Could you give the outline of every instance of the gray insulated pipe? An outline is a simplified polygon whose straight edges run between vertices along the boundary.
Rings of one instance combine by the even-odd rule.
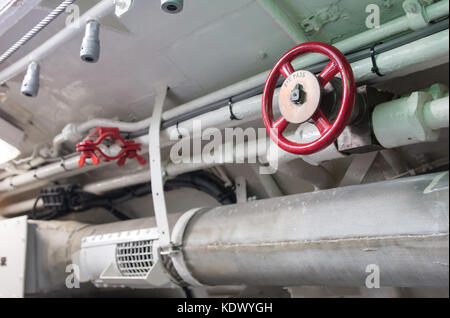
[[[224,285],[291,286],[306,285],[365,286],[365,281],[374,265],[379,269],[380,286],[413,287],[426,286],[449,286],[449,205],[448,172],[362,185],[345,187],[209,209],[194,215],[184,230],[182,251],[187,268],[197,281],[206,285]]]
[[[449,173],[444,172],[375,183],[331,189],[239,204],[210,208],[198,209],[196,213],[169,214],[169,224],[174,225],[172,236],[181,239],[180,253],[175,253],[174,264],[180,276],[187,282],[214,285],[294,286],[303,285],[352,286],[365,286],[366,278],[375,267],[379,269],[380,286],[411,287],[449,287]],[[32,221],[37,228],[37,240],[36,247],[39,261],[35,269],[45,278],[38,288],[47,290],[63,284],[66,276],[65,267],[80,250],[81,240],[87,236],[148,228],[157,226],[153,217],[100,225],[87,225],[73,222],[49,221]]]

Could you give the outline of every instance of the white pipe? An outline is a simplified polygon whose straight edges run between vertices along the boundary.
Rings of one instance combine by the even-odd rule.
[[[265,148],[258,147],[258,143],[266,143],[270,140],[264,138],[264,140],[255,140],[239,144],[233,147],[233,143],[227,143],[222,145],[222,149],[228,149],[231,145],[234,155],[226,160],[209,163],[204,162],[201,155],[195,156],[189,161],[199,163],[176,163],[170,162],[165,167],[166,176],[170,177],[174,177],[179,175],[185,173],[208,168],[228,162],[243,162],[247,158],[261,158],[259,162],[265,162]],[[127,175],[113,177],[99,181],[93,182],[82,187],[83,191],[99,194],[113,190],[150,181],[151,179],[147,169]],[[31,210],[35,202],[36,198],[23,201],[19,203],[10,205],[0,208],[0,215],[12,215]],[[4,185],[2,181],[0,188],[9,186],[7,181]],[[38,202],[37,208],[42,208],[42,203]],[[78,162],[78,156],[73,158]],[[89,166],[90,170],[96,166]],[[57,169],[57,167],[51,167],[51,169]]]
[[[416,68],[407,68],[411,64],[421,68],[425,68],[431,63],[436,60],[441,62],[448,59],[449,46],[447,45],[449,40],[449,31],[445,30],[387,52],[382,53],[377,56],[377,61],[379,68],[387,74],[397,73],[402,70],[402,74],[416,72]],[[244,119],[231,121],[228,106],[196,117],[185,122],[179,124],[179,128],[182,127],[192,133],[194,120],[202,120],[202,128],[222,126],[228,126],[239,125],[250,119],[255,119],[260,115],[261,96],[256,96],[237,103],[233,105],[233,111],[238,117]],[[370,79],[377,76],[371,72],[372,62],[369,58],[351,64],[354,71],[356,81]],[[30,183],[36,181],[34,175],[35,169],[22,175],[14,178],[11,184],[11,177],[0,182],[0,192],[12,189],[16,186]],[[36,174],[38,178],[54,178],[56,174],[59,176],[64,176],[65,170],[58,164],[53,164],[38,169],[43,169]],[[173,136],[178,136],[178,130],[175,125],[166,129],[161,132],[161,146],[167,146],[177,141]],[[73,159],[68,169],[77,169],[77,159]],[[140,143],[147,144],[147,140],[145,136],[140,138]],[[94,169],[99,166],[89,166],[88,169]],[[78,168],[78,173],[85,171]]]
[[[443,31],[415,41],[408,44],[386,52],[377,55],[377,64],[382,72],[388,76],[385,77],[392,77],[400,72],[404,75],[422,70],[430,67],[430,64],[440,64],[448,61],[448,53],[449,29]],[[262,95],[258,95],[236,103],[232,106],[233,114],[241,120],[231,120],[229,107],[225,106],[219,109],[198,116],[165,129],[161,133],[161,146],[163,147],[171,145],[177,141],[177,137],[181,131],[192,133],[194,128],[194,122],[201,121],[203,129],[210,127],[217,127],[219,128],[236,126],[256,119],[260,116]],[[355,81],[359,82],[364,81],[368,81],[378,77],[371,71],[372,65],[371,57],[350,64],[354,73]],[[274,95],[274,102],[273,109],[278,111],[278,101],[279,89],[276,89]]]
[[[225,99],[261,85],[265,82],[270,70],[246,79],[177,107],[163,113],[163,120],[167,120],[183,114],[219,100]],[[332,44],[345,54],[365,46],[372,44],[401,33],[410,30],[409,20],[405,15],[382,25],[378,28],[374,28],[361,33],[334,44]],[[447,16],[449,12],[449,0],[444,0],[426,7],[426,14],[430,21]],[[325,61],[327,58],[322,55],[316,54],[312,54],[300,57],[292,63],[295,69],[301,69],[311,65]]]
[[[114,12],[115,4],[115,0],[103,0],[90,9],[80,17],[78,21],[67,26],[37,48],[18,61],[7,68],[0,72],[0,85],[24,71],[32,61],[40,61],[55,51],[59,47],[79,34],[84,31],[83,27],[89,20],[98,20]]]
[[[378,66],[381,73],[386,75],[383,80],[397,76],[403,76],[411,73],[415,73],[438,65],[443,64],[449,61],[449,49],[448,45],[449,39],[449,29],[445,30],[415,41],[405,45],[377,55],[376,60]],[[371,71],[372,63],[370,57],[351,64],[354,75],[356,81],[363,82],[381,78]]]
[[[76,156],[67,159],[37,168],[16,176],[9,177],[0,182],[0,192],[13,190],[17,187],[43,180],[49,180],[76,175],[85,172],[93,170],[104,166],[111,163],[109,162],[100,162],[100,164],[96,166],[92,165],[86,165],[82,167],[77,166],[80,156]],[[145,145],[148,145],[147,138],[143,137],[135,138],[135,142],[143,144],[141,154],[145,154],[149,151]],[[105,153],[114,154],[118,153],[121,149],[118,145],[113,145],[108,149],[104,149]]]
[[[83,187],[83,191],[90,192],[90,193],[99,194],[133,185],[149,182],[150,180],[150,175],[147,168],[145,170],[137,172],[131,174],[127,174],[122,176],[118,176],[95,182],[88,184]]]
[[[423,110],[424,120],[428,128],[435,130],[436,129],[444,128],[449,127],[449,96],[442,98],[434,100],[425,104]]]
[[[238,94],[263,84],[268,77],[269,71],[266,71],[209,94],[196,99],[175,108],[163,112],[162,117],[164,121],[173,118],[209,104]],[[345,54],[360,48],[406,31],[410,30],[409,20],[405,15],[382,25],[378,28],[374,28],[334,44],[340,50]],[[128,123],[105,119],[94,119],[81,124],[77,126],[76,130],[78,134],[83,134],[93,128],[98,126],[117,127],[122,131],[127,132],[140,130],[148,127],[150,122],[150,117],[141,121],[134,123]],[[450,1],[444,0],[426,7],[426,12],[430,21],[446,16],[449,12],[448,5]],[[302,56],[293,62],[294,68],[301,69],[311,65],[325,61],[327,59],[320,55],[315,54]],[[67,139],[59,135],[55,138],[56,148]],[[78,135],[74,135],[75,140]]]

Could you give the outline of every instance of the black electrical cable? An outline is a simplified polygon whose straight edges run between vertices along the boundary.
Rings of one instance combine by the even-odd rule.
[[[64,216],[72,212],[79,213],[94,208],[102,208],[106,210],[118,219],[121,220],[129,220],[130,218],[125,214],[113,206],[112,202],[108,198],[79,190],[77,190],[67,198],[70,203],[67,207],[63,208],[49,207],[46,208],[44,200],[44,209],[41,213],[37,214],[37,205],[40,200],[43,200],[43,194],[39,195],[36,199],[33,206],[30,217],[31,219],[44,220],[48,220]]]
[[[33,207],[31,213],[31,217],[34,219],[36,219],[36,213],[37,205],[40,199],[41,201],[42,197],[43,196],[38,196],[35,201],[33,205]]]
[[[226,187],[221,179],[213,175],[203,171],[196,171],[198,172],[189,173],[180,175],[172,179],[166,180],[164,187],[165,191],[169,191],[181,188],[192,188],[205,193],[216,199],[220,203],[224,205],[236,203],[236,196],[232,187]],[[133,198],[151,194],[151,183],[149,182],[138,185],[111,192],[104,195],[110,199],[112,204],[118,204],[124,202]]]
[[[41,195],[37,197],[31,212],[30,219],[48,220],[64,216],[72,212],[77,213],[86,211],[93,208],[103,208],[120,220],[128,220],[130,218],[114,206],[137,197],[141,197],[152,193],[151,182],[141,184],[110,192],[102,195],[98,195],[83,191],[79,189],[70,194],[66,194],[69,206],[61,210],[53,207],[45,208],[45,201],[44,204],[44,211],[38,214],[36,213],[38,201],[44,198]],[[209,173],[201,171],[191,173],[183,174],[171,179],[167,180],[164,185],[165,191],[168,191],[180,188],[192,188],[203,192],[213,197],[220,203],[224,205],[236,203],[236,196],[232,187],[226,187],[221,179]]]

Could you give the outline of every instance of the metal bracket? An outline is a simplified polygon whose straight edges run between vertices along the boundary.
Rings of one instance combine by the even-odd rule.
[[[317,11],[313,14],[301,22],[301,25],[305,32],[308,33],[315,31],[315,32],[319,32],[326,23],[337,21],[343,14],[343,13],[338,3],[331,3],[327,8]]]
[[[429,24],[429,20],[426,14],[424,6],[417,0],[405,0],[402,4],[404,10],[410,27],[412,30],[416,30],[421,29],[425,27]]]
[[[164,191],[164,178],[165,174],[163,168],[161,159],[160,138],[161,116],[167,93],[168,87],[164,87],[158,94],[156,97],[149,129],[149,143],[150,163],[151,185],[155,217],[159,233],[160,247],[162,251],[169,249],[170,251],[171,244],[168,219]]]
[[[361,183],[378,155],[378,151],[368,153],[356,155],[353,159],[339,185],[340,187],[352,185],[361,184]]]
[[[244,177],[240,176],[239,176],[235,178],[235,187],[236,197],[237,203],[242,203],[247,202],[247,189],[246,180]]]
[[[129,11],[133,4],[134,0],[115,0],[115,14],[117,17],[121,17],[124,14]]]

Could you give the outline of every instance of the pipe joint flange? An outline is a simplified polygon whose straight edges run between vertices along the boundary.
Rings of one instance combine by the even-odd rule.
[[[416,30],[421,29],[425,27],[429,24],[429,19],[426,14],[424,6],[417,0],[405,0],[402,5],[406,15],[409,25],[412,30]]]
[[[428,93],[427,92],[413,92],[410,96],[384,103],[377,106],[373,111],[372,118],[373,131],[379,143],[386,148],[391,148],[423,142],[429,142],[436,141],[439,136],[439,131],[430,129],[427,125],[424,118],[424,108],[425,104],[433,100],[433,96]]]
[[[184,254],[182,249],[183,245],[184,234],[187,227],[192,218],[198,213],[204,211],[204,208],[195,208],[184,213],[177,221],[173,229],[171,236],[171,240],[173,245],[177,247],[177,251],[169,254],[172,260],[173,265],[178,275],[183,281],[185,283],[191,286],[204,286],[192,276],[191,272],[188,268],[184,258]]]

